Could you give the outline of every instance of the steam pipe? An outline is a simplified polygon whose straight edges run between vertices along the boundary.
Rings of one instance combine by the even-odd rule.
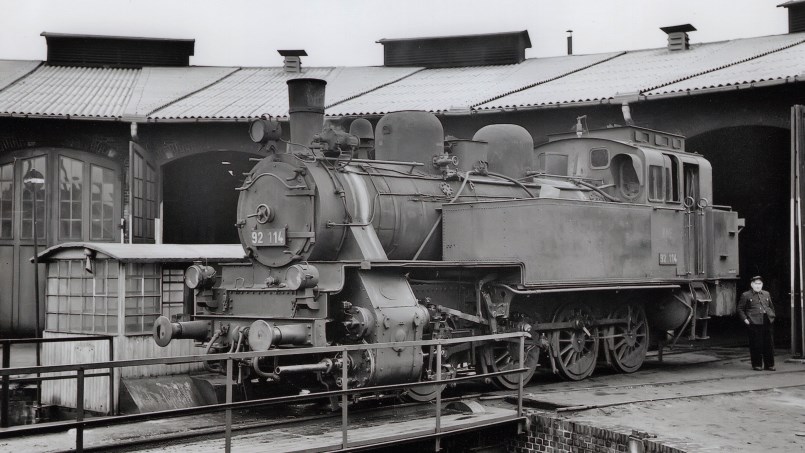
[[[492,172],[488,172],[489,175],[510,181],[521,188],[527,193],[530,198],[536,198],[534,194],[521,182],[515,179],[505,175],[497,173]]]
[[[206,370],[213,373],[221,373],[222,371],[221,366],[217,366],[210,365],[209,361],[203,361],[203,365]],[[214,344],[220,336],[220,332],[216,332],[211,339],[208,344],[205,350],[205,355],[209,354]]]
[[[266,372],[259,368],[259,361],[260,357],[254,357],[251,361],[252,367],[256,374],[261,377],[271,380],[279,380],[279,375],[275,373]]]
[[[627,125],[634,125],[634,120],[632,119],[630,107],[628,102],[623,102],[621,108],[622,106],[622,113],[625,121]]]

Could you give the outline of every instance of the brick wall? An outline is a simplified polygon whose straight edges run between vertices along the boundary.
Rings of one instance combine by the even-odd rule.
[[[519,436],[508,439],[506,443],[507,451],[514,453],[528,453],[533,452],[556,453],[566,452],[581,453],[596,453],[629,452],[629,438],[637,438],[643,441],[643,450],[635,450],[647,453],[685,453],[685,450],[666,445],[644,433],[623,431],[596,427],[550,415],[539,413],[534,413],[529,416],[530,425],[527,431]]]

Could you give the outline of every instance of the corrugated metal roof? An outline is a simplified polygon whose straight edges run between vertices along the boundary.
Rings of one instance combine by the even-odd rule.
[[[141,71],[137,69],[122,69],[42,66],[26,77],[4,90],[0,91],[0,114],[44,116],[110,118],[122,117],[125,106],[129,103],[135,83]]]
[[[799,43],[791,47],[754,59],[678,82],[644,93],[647,97],[670,93],[696,91],[731,86],[738,86],[773,81],[787,81],[792,82],[805,80],[805,43]]]
[[[209,67],[125,69],[40,66],[38,61],[0,61],[0,115],[38,116],[137,121],[237,121],[255,118],[263,114],[287,116],[287,80],[299,77],[315,77],[327,80],[326,114],[333,116],[375,115],[400,110],[422,110],[463,114],[474,110],[520,108],[587,102],[606,102],[617,97],[657,96],[666,93],[699,91],[726,86],[762,82],[774,84],[802,80],[805,43],[805,32],[694,45],[689,50],[672,52],[665,48],[613,53],[530,59],[516,65],[429,69],[414,67],[341,67],[303,68],[303,73],[289,73],[280,68],[243,68]]]
[[[36,69],[41,63],[40,61],[1,60],[0,61],[0,90],[1,90],[22,77]]]
[[[326,68],[304,68],[302,73],[289,73],[280,68],[247,68],[241,69],[199,93],[189,96],[151,114],[149,118],[158,119],[252,119],[266,113],[275,116],[286,116],[288,109],[287,80],[302,77],[323,79],[328,82],[325,103],[329,105],[356,96],[400,79],[415,71],[419,68],[393,68],[377,67],[335,68]]]
[[[246,261],[246,255],[241,245],[236,244],[131,244],[89,242],[73,242],[55,245],[39,253],[39,261],[48,261],[57,259],[66,252],[77,251],[83,253],[84,248],[120,261],[129,262],[190,262],[199,260],[213,262],[233,262]]]
[[[549,105],[607,100],[620,95],[635,95],[687,79],[696,75],[718,70],[795,44],[804,39],[803,34],[789,34],[694,45],[687,51],[670,51],[664,48],[628,52],[614,59],[549,83],[540,85],[481,105],[480,109]]]
[[[327,113],[331,115],[346,115],[377,114],[403,110],[426,110],[434,112],[453,110],[467,110],[472,106],[523,88],[554,79],[583,69],[618,55],[616,52],[607,54],[579,55],[527,60],[517,65],[430,69],[420,71],[415,74],[400,81],[334,107],[328,108]]]
[[[190,68],[143,68],[135,86],[129,103],[124,110],[125,116],[135,118],[146,118],[150,113],[206,87],[211,85],[236,71],[239,68],[217,67],[194,67]]]

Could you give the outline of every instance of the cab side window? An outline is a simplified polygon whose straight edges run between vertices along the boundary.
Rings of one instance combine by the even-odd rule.
[[[641,190],[640,180],[636,171],[632,156],[624,154],[619,154],[613,158],[611,163],[612,167],[612,173],[615,180],[615,184],[617,188],[618,195],[628,200],[633,200],[640,194]]]
[[[668,203],[679,203],[680,199],[679,180],[678,160],[675,156],[667,155],[663,155],[665,171],[666,191],[665,201]]]
[[[568,156],[564,154],[550,153],[540,153],[538,156],[538,168],[542,171],[549,175],[566,176],[568,175]]]
[[[664,201],[665,192],[664,187],[664,168],[656,165],[649,165],[648,186],[648,197],[649,201]]]

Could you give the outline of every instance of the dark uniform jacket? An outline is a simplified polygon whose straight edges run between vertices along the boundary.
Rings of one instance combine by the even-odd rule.
[[[775,318],[774,306],[771,300],[769,292],[762,290],[758,293],[750,290],[743,293],[738,303],[738,313],[742,320],[749,319],[751,324],[763,324],[763,314],[767,314],[771,323]]]

